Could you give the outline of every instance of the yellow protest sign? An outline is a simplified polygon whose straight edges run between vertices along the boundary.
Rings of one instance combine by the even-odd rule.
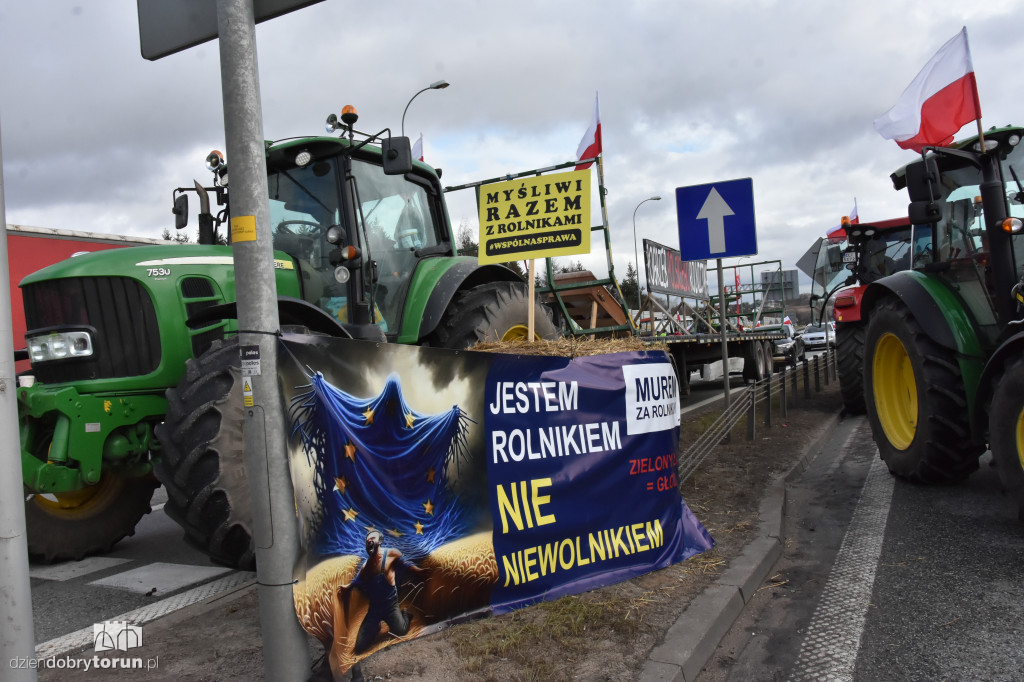
[[[480,191],[480,208],[479,263],[494,263],[590,253],[590,170],[581,170],[484,185]]]

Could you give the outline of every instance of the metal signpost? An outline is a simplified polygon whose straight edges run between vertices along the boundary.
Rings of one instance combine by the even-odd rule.
[[[297,618],[292,598],[293,568],[299,554],[298,528],[286,448],[286,433],[276,369],[279,320],[269,220],[269,206],[255,38],[255,23],[314,3],[309,0],[217,0],[211,24],[210,0],[138,0],[142,55],[153,60],[219,36],[226,145],[231,165],[231,231],[234,255],[240,346],[258,346],[260,366],[251,377],[254,398],[244,408],[245,463],[254,519],[259,604],[265,680],[306,680],[310,667],[307,638]]]
[[[746,178],[699,185],[676,188],[677,212],[680,240],[680,257],[684,261],[716,259],[719,294],[719,319],[721,336],[724,392],[726,407],[730,405],[730,383],[728,373],[728,349],[725,316],[725,287],[723,279],[723,258],[757,255],[756,227],[754,208],[752,179]]]
[[[0,470],[0,573],[0,608],[7,622],[0,632],[0,665],[8,665],[7,671],[0,678],[14,682],[34,682],[37,678],[36,669],[12,665],[16,661],[34,659],[34,632],[24,506],[24,492],[19,458],[14,454],[20,451],[13,341],[13,325],[11,312],[6,222],[3,186],[2,145],[0,143],[0,452],[4,453]]]

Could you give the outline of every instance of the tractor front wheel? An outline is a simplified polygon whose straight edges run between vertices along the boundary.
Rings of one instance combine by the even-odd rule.
[[[866,411],[864,394],[863,365],[865,334],[865,326],[860,323],[842,323],[837,326],[837,368],[841,394],[846,411],[851,415],[862,414]]]
[[[964,385],[954,353],[932,340],[922,329],[906,306],[895,298],[889,298],[879,304],[869,321],[865,338],[864,380],[867,412],[876,444],[891,473],[916,483],[935,484],[956,482],[964,479],[978,467],[978,458],[985,448],[971,438]]]
[[[432,345],[454,349],[464,349],[481,342],[525,340],[529,338],[528,316],[531,304],[528,297],[526,285],[518,282],[494,282],[456,293],[432,339]],[[534,340],[553,339],[559,335],[547,307],[534,302]]]
[[[133,535],[135,527],[142,517],[151,511],[150,502],[154,490],[159,484],[153,476],[122,477],[105,470],[97,484],[75,491],[60,493],[35,493],[25,490],[26,531],[29,556],[47,563],[68,560],[80,560],[87,555],[108,551],[124,537]]]
[[[1024,360],[1018,359],[1009,365],[996,385],[989,412],[989,430],[991,451],[1002,485],[1017,507],[1019,519],[1024,521]]]
[[[249,493],[243,455],[243,400],[238,337],[216,342],[201,356],[187,361],[185,373],[178,386],[167,391],[168,407],[165,421],[155,430],[163,449],[154,471],[169,493],[164,511],[184,529],[186,540],[218,563],[246,570],[255,569],[255,554]]]

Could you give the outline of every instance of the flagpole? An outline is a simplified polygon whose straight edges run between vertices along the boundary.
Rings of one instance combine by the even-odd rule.
[[[614,264],[612,260],[612,254],[610,236],[610,230],[607,207],[605,197],[603,171],[603,152],[598,154],[596,158],[597,166],[599,199],[601,208],[602,220],[606,251],[608,255],[609,272],[609,276],[612,280],[619,298],[625,305],[628,320],[632,329],[636,330],[636,325],[628,312],[629,308],[622,293],[617,279],[614,274]],[[637,284],[639,292],[639,264],[637,264]]]

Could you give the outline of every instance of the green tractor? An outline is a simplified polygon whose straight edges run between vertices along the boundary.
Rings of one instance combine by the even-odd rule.
[[[27,348],[15,355],[31,359],[32,372],[19,378],[18,398],[21,451],[30,556],[43,561],[74,559],[105,550],[129,534],[149,508],[154,489],[163,483],[169,495],[164,510],[184,528],[187,540],[219,563],[248,569],[254,566],[252,526],[242,455],[242,388],[234,304],[236,292],[230,235],[220,232],[230,219],[226,166],[218,152],[206,159],[214,175],[213,187],[178,188],[173,197],[178,229],[187,225],[189,192],[199,198],[199,244],[136,247],[85,254],[40,270],[21,281],[27,325]],[[347,107],[341,118],[328,117],[328,129],[342,134],[266,143],[271,228],[281,328],[380,341],[464,349],[478,341],[526,337],[530,306],[534,307],[536,337],[557,336],[550,308],[530,301],[522,277],[502,265],[479,265],[474,257],[458,257],[438,170],[411,158],[409,139],[355,132],[356,113]],[[220,208],[216,216],[210,209],[211,194]]]
[[[1024,171],[1023,128],[994,129],[949,148],[928,148],[921,158],[892,174],[895,189],[907,188],[910,200],[908,212],[912,228],[910,269],[877,280],[866,288],[861,303],[861,317],[865,324],[863,374],[867,412],[881,456],[893,474],[923,484],[953,483],[968,477],[978,466],[979,456],[990,447],[1001,480],[1024,520],[1024,280],[1019,279],[1024,256],[1024,189],[1019,178]]]

